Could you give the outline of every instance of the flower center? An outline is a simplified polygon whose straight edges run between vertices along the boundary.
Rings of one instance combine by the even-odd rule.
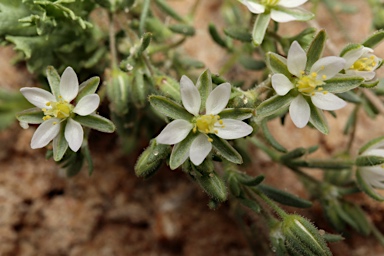
[[[42,120],[47,120],[53,117],[61,119],[64,119],[70,116],[71,112],[72,114],[73,107],[71,104],[66,101],[62,100],[61,100],[57,102],[50,102],[46,103],[46,105],[52,107],[48,109],[44,108],[42,109],[45,115]]]
[[[364,57],[357,60],[350,68],[358,71],[372,71],[375,67],[377,63],[375,61],[375,56],[371,55],[370,57]]]
[[[220,124],[221,128],[224,128],[223,121],[221,120],[219,115],[214,115],[210,114],[212,115],[205,115],[199,116],[196,120],[196,124],[194,128],[193,127],[193,132],[197,132],[195,131],[198,130],[203,133],[207,134],[209,133],[213,133],[217,134],[219,130],[215,129],[215,124]],[[211,141],[211,139],[207,139],[210,141]]]
[[[261,0],[261,2],[260,2],[262,5],[271,7],[276,6],[279,2],[281,0]]]
[[[298,91],[304,94],[311,94],[316,90],[321,91],[324,89],[321,87],[317,87],[323,84],[326,77],[324,74],[321,81],[321,79],[317,79],[317,73],[315,72],[313,72],[309,75],[302,75],[299,79],[296,84]],[[302,74],[304,74],[304,71],[302,71]]]

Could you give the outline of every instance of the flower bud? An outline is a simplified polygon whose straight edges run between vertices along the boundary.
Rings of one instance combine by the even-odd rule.
[[[285,247],[289,255],[331,255],[331,252],[327,246],[325,241],[319,231],[314,225],[304,218],[298,215],[287,215],[283,220],[281,224],[281,233],[285,242]]]
[[[159,168],[163,161],[163,159],[167,158],[169,156],[171,149],[169,145],[159,144],[155,141],[157,140],[152,140],[149,147],[140,155],[135,166],[135,173],[138,177],[142,177],[147,178],[154,174]]]
[[[120,116],[127,114],[129,109],[128,107],[129,101],[129,92],[130,88],[129,87],[130,77],[124,72],[119,69],[114,69],[111,74],[111,78],[108,81],[107,90],[107,94],[109,99],[111,103],[111,108],[113,112]]]

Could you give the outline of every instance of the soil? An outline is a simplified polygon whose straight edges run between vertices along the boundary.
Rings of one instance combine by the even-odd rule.
[[[256,231],[249,238],[236,220],[235,211],[230,203],[224,203],[216,210],[210,210],[207,204],[209,200],[202,190],[179,170],[171,171],[165,166],[152,178],[145,180],[134,177],[133,167],[138,153],[128,156],[123,154],[117,145],[115,135],[108,135],[92,132],[91,149],[95,167],[93,175],[89,177],[85,169],[74,178],[66,178],[54,161],[45,159],[44,150],[32,150],[29,146],[34,127],[24,130],[16,123],[0,134],[0,255],[72,255],[119,255],[231,255],[235,256],[258,255],[273,255],[268,243],[262,220],[255,217],[246,219],[247,223],[256,222]],[[277,121],[270,124],[271,129],[279,141],[289,149],[301,146],[322,145],[316,157],[325,158],[339,151],[347,142],[342,133],[343,126],[352,108],[350,106],[337,113],[337,122],[328,114],[331,131],[327,137],[310,128],[296,129],[288,119],[284,127]],[[200,1],[195,22],[197,29],[197,35],[186,43],[184,51],[206,63],[214,74],[228,60],[223,50],[212,43],[207,32],[207,24],[211,21],[220,22],[220,15],[207,15],[216,11],[222,1]],[[273,163],[261,152],[255,149],[256,163],[246,169],[252,173],[266,173],[268,184],[279,184],[279,188],[307,197],[300,183],[291,172]],[[10,47],[1,47],[0,52],[0,86],[14,90],[27,86],[38,86],[23,64],[13,65],[11,61],[15,54]],[[345,241],[329,245],[335,255],[384,255],[384,249],[373,236],[363,237],[350,230]],[[346,26],[353,41],[358,43],[370,34],[371,14],[365,1],[351,0],[345,2],[359,8],[356,14],[337,14]],[[365,141],[382,135],[383,116],[373,120],[360,113],[361,119],[353,146],[354,154]],[[325,8],[321,5],[317,21],[310,24],[325,28],[332,40],[326,53],[341,49],[346,42]],[[353,200],[363,206],[379,229],[384,233],[384,205],[374,201],[363,195],[357,195]],[[334,232],[325,220],[319,207],[315,206],[310,210],[298,212],[316,223],[318,227],[329,232]],[[303,23],[293,22],[280,27],[283,34],[293,34],[303,28]],[[193,1],[168,1],[182,12],[187,12]],[[377,55],[384,57],[384,45],[375,50]],[[261,243],[260,247],[252,247],[249,242],[256,244]],[[205,47],[196,48],[196,42]]]

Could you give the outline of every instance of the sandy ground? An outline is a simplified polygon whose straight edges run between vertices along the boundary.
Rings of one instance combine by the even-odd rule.
[[[134,176],[133,167],[136,156],[124,156],[119,149],[114,135],[102,135],[96,132],[91,133],[95,138],[91,145],[95,163],[95,173],[90,177],[84,171],[74,178],[65,178],[53,161],[44,159],[44,150],[31,150],[29,144],[34,128],[23,130],[16,124],[0,134],[0,255],[137,255],[260,255],[261,248],[250,248],[246,237],[236,222],[229,203],[225,203],[217,210],[210,210],[207,206],[208,200],[205,194],[182,173],[164,168],[154,177],[148,180],[139,179]],[[337,113],[340,118],[336,121],[329,116],[331,131],[328,137],[308,128],[298,130],[288,119],[285,127],[274,121],[269,125],[279,141],[289,149],[299,146],[308,146],[320,143],[322,148],[316,156],[325,158],[339,150],[347,141],[342,135],[342,130],[351,106]],[[218,8],[221,1],[201,1],[195,22],[198,29],[196,36],[188,41],[184,50],[198,59],[205,61],[213,73],[217,72],[220,66],[228,60],[220,47],[213,45],[207,34],[207,23],[219,21],[220,16],[207,16]],[[0,86],[14,90],[26,86],[36,85],[35,81],[28,73],[23,65],[13,66],[10,61],[14,55],[12,48],[0,48]],[[302,186],[290,172],[272,163],[261,152],[254,152],[258,160],[249,170],[267,173],[267,183],[279,183],[280,187],[305,196]],[[331,245],[334,255],[384,255],[384,250],[373,237],[363,237],[351,231],[346,241]],[[339,15],[351,29],[350,36],[357,43],[370,34],[370,12],[364,0],[346,1],[358,7],[359,13],[352,15]],[[383,117],[371,120],[361,114],[361,123],[357,130],[357,138],[353,146],[354,151],[369,139],[382,135]],[[341,49],[346,40],[337,31],[334,24],[325,9],[321,8],[321,16],[314,25],[325,28],[332,39],[328,52]],[[372,220],[383,232],[384,205],[360,195],[353,199],[362,205],[371,215]],[[320,228],[332,232],[318,208],[300,212],[315,222]],[[302,28],[303,24],[294,22],[280,27],[283,33],[292,34]],[[267,236],[260,225],[260,230],[250,239],[255,242],[264,241]],[[187,11],[190,1],[171,1],[181,11]],[[384,49],[382,45],[377,51],[378,55],[384,57]],[[196,42],[205,47],[196,48]]]

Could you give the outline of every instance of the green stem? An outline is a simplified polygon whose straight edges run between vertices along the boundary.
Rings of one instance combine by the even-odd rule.
[[[255,187],[251,189],[263,200],[263,201],[279,215],[282,219],[286,217],[287,217],[288,214],[274,202],[270,199],[263,193]]]
[[[353,110],[352,115],[354,116],[353,120],[353,124],[351,126],[351,130],[347,146],[347,152],[351,153],[352,145],[354,141],[356,133],[357,123],[358,116],[357,113],[360,107],[360,105],[356,105]]]
[[[279,155],[273,150],[267,146],[257,138],[255,137],[251,137],[249,140],[258,148],[265,152],[274,162],[278,162],[279,158]]]
[[[109,16],[109,44],[111,59],[111,69],[113,69],[117,67],[117,53],[116,49],[115,30],[115,25],[114,23],[115,17],[114,13],[110,13]]]

